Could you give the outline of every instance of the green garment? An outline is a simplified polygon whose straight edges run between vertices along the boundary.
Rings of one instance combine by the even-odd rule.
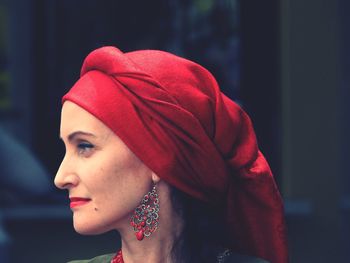
[[[67,263],[110,263],[115,254],[106,254],[104,255],[98,256],[94,258],[87,260],[78,260],[70,261]]]
[[[267,261],[249,256],[241,255],[235,253],[231,253],[224,257],[223,257],[222,261],[218,261],[218,262],[223,263],[268,263]],[[115,254],[107,254],[105,255],[101,255],[89,260],[78,260],[67,262],[70,263],[110,263],[112,259]]]

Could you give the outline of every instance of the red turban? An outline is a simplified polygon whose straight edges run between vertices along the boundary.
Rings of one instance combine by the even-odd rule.
[[[249,117],[238,105],[221,93],[213,76],[204,68],[193,62],[162,51],[146,50],[124,53],[113,47],[102,47],[89,54],[85,60],[81,70],[81,77],[68,93],[61,99],[72,101],[98,118],[119,136],[130,149],[155,173],[168,183],[194,197],[223,207],[227,218],[227,227],[232,235],[232,248],[241,253],[259,257],[274,263],[284,263],[288,261],[282,201],[268,164],[258,148],[254,131]]]

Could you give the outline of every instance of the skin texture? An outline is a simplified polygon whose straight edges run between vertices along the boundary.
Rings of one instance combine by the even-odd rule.
[[[75,104],[69,101],[63,104],[61,120],[61,136],[66,148],[66,153],[55,178],[55,184],[58,188],[68,190],[70,197],[80,197],[92,199],[87,204],[73,208],[73,217],[74,227],[77,232],[83,234],[99,234],[114,229],[123,228],[125,222],[129,220],[129,215],[138,204],[142,198],[152,187],[152,171],[142,163],[114,133],[100,121],[92,115]]]
[[[68,191],[69,197],[77,197],[91,199],[86,204],[72,208],[74,229],[79,233],[87,235],[94,234],[100,234],[112,230],[116,230],[121,234],[124,262],[172,262],[170,251],[174,242],[178,237],[183,227],[183,222],[172,206],[170,186],[149,169],[124,143],[121,139],[99,120],[91,114],[72,102],[66,101],[63,106],[61,116],[60,136],[66,146],[66,152],[55,178],[55,185],[59,188]],[[151,190],[154,183],[156,183],[160,202],[160,227],[152,234],[150,238],[146,238],[140,242],[136,239],[135,234],[130,225],[130,218],[134,210],[139,204],[144,195]]]

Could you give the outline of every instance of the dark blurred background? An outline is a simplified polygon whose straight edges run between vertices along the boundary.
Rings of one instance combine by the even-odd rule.
[[[350,103],[350,73],[350,33],[350,2],[346,0],[157,0],[150,1],[91,0],[0,0],[0,263],[35,262],[65,262],[70,259],[89,258],[96,255],[115,251],[119,245],[118,234],[110,233],[94,237],[83,237],[74,232],[66,194],[54,189],[53,179],[64,153],[63,146],[59,139],[60,98],[78,78],[83,59],[91,50],[104,45],[114,45],[125,51],[140,49],[162,49],[187,57],[207,67],[216,77],[224,93],[242,105],[252,118],[262,150],[270,163],[284,199],[288,226],[291,262],[350,262],[350,181],[348,168],[350,151]]]

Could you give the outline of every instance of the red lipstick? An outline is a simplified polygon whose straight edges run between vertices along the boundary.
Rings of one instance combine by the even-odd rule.
[[[74,207],[83,205],[89,202],[90,201],[92,200],[88,198],[72,197],[70,199],[70,208],[74,208]]]

